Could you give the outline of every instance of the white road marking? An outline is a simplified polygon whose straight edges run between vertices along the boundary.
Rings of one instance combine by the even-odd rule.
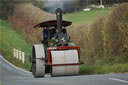
[[[18,70],[23,71],[21,72],[31,73],[31,72],[23,70],[23,69],[17,67],[9,62],[0,55],[1,60],[2,59],[8,64]]]
[[[108,78],[108,79],[121,82],[126,83],[128,83],[128,81],[123,80],[115,78]]]

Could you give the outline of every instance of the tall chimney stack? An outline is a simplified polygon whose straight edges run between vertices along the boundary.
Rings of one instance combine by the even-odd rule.
[[[56,17],[57,23],[58,35],[58,41],[59,39],[58,44],[61,44],[61,38],[62,26],[62,11],[59,7],[56,11]]]

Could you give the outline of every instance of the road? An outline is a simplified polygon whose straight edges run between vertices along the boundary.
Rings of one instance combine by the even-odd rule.
[[[47,75],[43,78],[33,78],[33,77],[30,72],[26,72],[20,69],[15,67],[16,66],[11,65],[8,63],[0,56],[0,83],[4,84],[5,85],[128,85],[128,73],[122,74],[115,74],[99,75],[88,75],[78,76],[74,76],[58,77],[51,77]]]

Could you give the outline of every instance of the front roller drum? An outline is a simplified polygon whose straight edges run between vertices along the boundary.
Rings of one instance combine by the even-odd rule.
[[[55,76],[72,76],[80,74],[79,73],[79,65],[75,65],[77,66],[52,66],[52,74],[50,75]]]
[[[63,76],[78,75],[79,73],[79,65],[77,65],[78,62],[79,64],[79,58],[77,50],[60,50],[56,51],[51,51],[52,58],[52,62],[53,66],[52,64],[52,70],[51,75],[54,76]],[[75,63],[77,64],[75,65],[71,65],[73,64]]]

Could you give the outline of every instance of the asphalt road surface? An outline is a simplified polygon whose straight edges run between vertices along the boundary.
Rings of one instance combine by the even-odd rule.
[[[74,76],[58,77],[51,77],[47,75],[43,78],[33,78],[32,74],[30,72],[26,72],[19,69],[8,63],[0,56],[0,84],[2,83],[4,85],[128,85],[128,73],[122,74],[116,74],[100,75],[88,75],[78,76]]]

